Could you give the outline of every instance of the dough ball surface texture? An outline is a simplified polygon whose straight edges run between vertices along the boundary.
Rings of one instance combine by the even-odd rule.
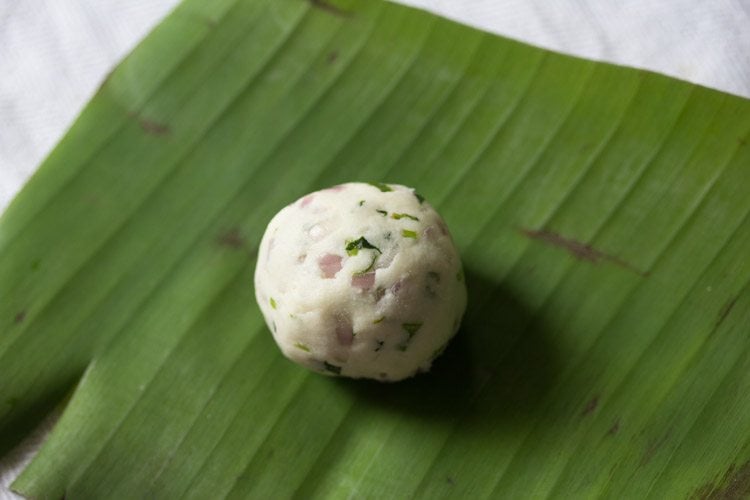
[[[439,214],[411,188],[393,184],[347,183],[309,194],[284,208],[271,220],[261,241],[255,275],[256,299],[278,346],[286,357],[315,371],[329,375],[397,381],[430,369],[433,360],[440,355],[458,329],[466,304],[466,289],[459,255],[446,226]]]

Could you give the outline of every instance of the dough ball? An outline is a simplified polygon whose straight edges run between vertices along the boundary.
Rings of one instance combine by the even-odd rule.
[[[411,188],[392,184],[347,183],[309,194],[284,208],[271,220],[261,241],[255,275],[256,299],[277,344],[286,357],[312,370],[329,375],[397,381],[428,370],[458,329],[466,304],[466,289],[459,255],[446,226],[439,214]]]

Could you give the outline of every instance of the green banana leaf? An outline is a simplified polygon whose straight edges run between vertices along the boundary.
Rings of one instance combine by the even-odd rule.
[[[12,487],[25,496],[44,498],[292,497],[309,498],[538,498],[742,498],[750,493],[750,101],[654,74],[559,55],[474,30],[417,10],[372,0],[186,0],[109,75],[75,124],[0,219],[0,453],[11,449],[54,408],[65,408],[41,450]],[[463,255],[470,301],[461,331],[432,372],[395,385],[327,378],[293,365],[279,354],[254,302],[252,277],[259,238],[273,213],[306,192],[353,179],[413,185],[443,214]]]

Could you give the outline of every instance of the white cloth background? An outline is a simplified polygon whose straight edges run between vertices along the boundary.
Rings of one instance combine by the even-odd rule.
[[[399,0],[404,3],[424,8],[479,28],[548,48],[585,57],[648,69],[750,98],[750,0],[505,0]],[[4,209],[36,167],[56,144],[107,73],[178,1],[171,0],[0,0],[0,212]],[[41,434],[0,462],[0,500],[19,498],[7,490],[7,485],[30,456],[28,452],[41,438]]]
[[[398,0],[405,3],[424,8],[486,30],[563,52],[652,70],[750,98],[750,0],[504,0]],[[176,4],[176,0],[0,0],[0,212],[4,208],[70,125],[110,68]]]

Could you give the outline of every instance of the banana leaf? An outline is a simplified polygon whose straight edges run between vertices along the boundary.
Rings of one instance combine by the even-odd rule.
[[[56,407],[63,413],[36,457],[12,486],[23,495],[42,498],[285,498],[542,498],[740,498],[750,494],[750,101],[651,73],[560,55],[475,30],[417,10],[373,0],[185,0],[108,76],[76,122],[0,219],[0,452],[8,451]],[[272,214],[306,192],[346,181],[382,181],[414,186],[443,214],[462,253],[469,292],[468,309],[460,333],[430,373],[396,384],[326,378],[293,365],[279,354],[254,302],[252,278],[259,238]]]

